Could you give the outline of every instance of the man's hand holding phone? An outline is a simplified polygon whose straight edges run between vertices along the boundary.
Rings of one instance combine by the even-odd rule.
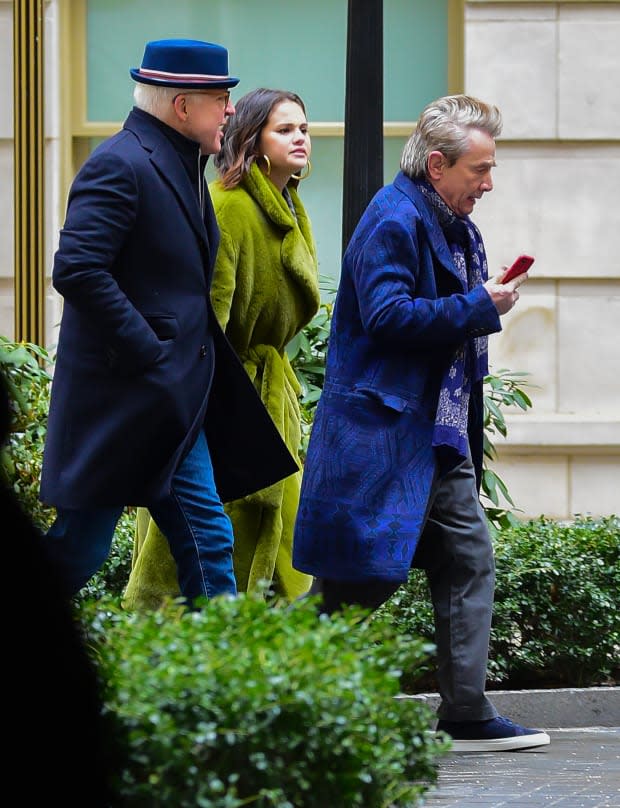
[[[527,255],[520,255],[509,268],[499,275],[488,280],[484,285],[492,300],[500,316],[511,310],[519,298],[518,287],[528,278],[525,274],[534,261],[534,257]]]
[[[505,272],[501,279],[501,283],[505,284],[527,271],[534,262],[535,259],[529,255],[523,254],[518,256],[510,267]]]

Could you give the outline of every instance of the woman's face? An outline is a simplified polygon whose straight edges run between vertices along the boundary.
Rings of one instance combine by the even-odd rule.
[[[260,156],[267,155],[271,164],[270,178],[280,189],[284,187],[292,175],[302,170],[307,164],[311,151],[311,142],[306,117],[301,107],[293,101],[285,100],[275,105],[260,135],[258,146],[258,152]]]

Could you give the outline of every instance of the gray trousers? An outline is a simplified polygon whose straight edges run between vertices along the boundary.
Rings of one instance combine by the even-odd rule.
[[[441,700],[437,717],[450,721],[476,721],[489,719],[497,715],[497,711],[485,694],[489,642],[495,582],[495,566],[492,546],[483,509],[479,500],[472,461],[468,458],[433,483],[426,520],[412,566],[423,568],[428,577],[435,618],[435,639],[438,665],[437,676]],[[345,604],[356,604],[375,610],[394,593],[400,585],[380,580],[350,582],[322,579],[315,582],[312,591],[322,593],[322,611],[332,613]]]

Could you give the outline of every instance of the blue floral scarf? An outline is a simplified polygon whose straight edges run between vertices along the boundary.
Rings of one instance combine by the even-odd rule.
[[[488,374],[488,336],[467,340],[457,351],[442,380],[434,426],[433,445],[438,451],[441,460],[453,466],[455,453],[460,459],[469,455],[468,426],[469,401],[473,384],[482,380]],[[464,293],[468,292],[485,282],[489,276],[485,251],[480,232],[468,217],[457,217],[431,185],[424,179],[416,182],[434,212],[448,244]]]

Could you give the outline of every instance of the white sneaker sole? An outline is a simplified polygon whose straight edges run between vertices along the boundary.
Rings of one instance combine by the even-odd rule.
[[[524,750],[544,746],[550,744],[550,738],[548,734],[544,732],[534,734],[494,739],[452,740],[452,752],[487,752]]]

